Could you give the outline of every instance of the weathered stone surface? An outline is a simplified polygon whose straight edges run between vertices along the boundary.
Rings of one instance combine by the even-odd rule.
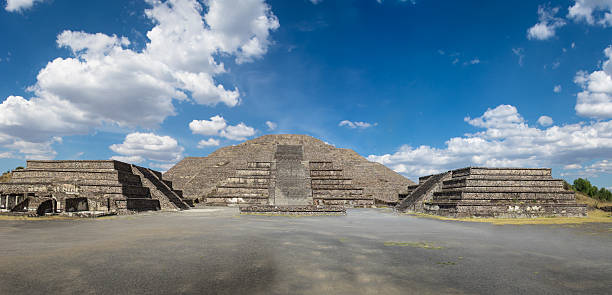
[[[408,185],[415,183],[380,164],[371,162],[351,150],[336,148],[310,136],[302,135],[267,135],[236,145],[222,148],[205,157],[187,157],[164,174],[164,178],[171,179],[175,187],[183,191],[186,198],[200,199],[209,204],[225,205],[232,204],[274,204],[277,193],[283,193],[283,181],[296,181],[294,189],[289,195],[296,193],[303,195],[310,204],[325,205],[336,205],[364,207],[372,206],[375,200],[386,202],[397,202],[399,193],[404,193]],[[276,158],[279,145],[287,152],[285,160]]]
[[[468,167],[434,175],[426,176],[420,178],[419,186],[410,187],[411,192],[398,204],[397,209],[403,211],[423,212],[447,216],[462,217],[472,216],[495,217],[526,217],[549,216],[586,216],[586,206],[575,203],[575,193],[564,189],[562,180],[553,179],[551,175],[551,169],[501,168]]]
[[[54,213],[89,212],[93,215],[97,214],[124,213],[131,211],[188,209],[187,205],[181,200],[181,192],[172,189],[172,183],[161,179],[161,173],[146,168],[115,161],[27,161],[27,167],[13,172],[11,182],[0,183],[0,210],[16,212],[43,214]]]

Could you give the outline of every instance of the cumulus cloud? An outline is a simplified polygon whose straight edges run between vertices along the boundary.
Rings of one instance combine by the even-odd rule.
[[[217,115],[210,118],[210,120],[194,120],[190,122],[189,127],[193,134],[196,134],[212,136],[218,136],[233,140],[244,140],[248,137],[255,135],[256,131],[255,129],[247,125],[242,122],[234,126],[228,125],[226,121],[223,117]]]
[[[575,0],[574,5],[570,6],[568,13],[568,18],[574,19],[576,21],[583,21],[590,25],[600,25],[606,27],[612,26],[612,0]]]
[[[563,19],[555,16],[559,11],[559,7],[552,8],[545,5],[540,5],[538,8],[538,16],[539,22],[532,27],[528,29],[527,34],[528,39],[545,40],[555,36],[555,30],[565,25],[567,23]]]
[[[414,147],[407,145],[401,146],[398,151],[392,154],[376,155],[369,155],[368,159],[388,166],[396,171],[414,179],[427,174],[436,173],[467,166],[520,167],[529,167],[564,166],[574,164],[580,164],[608,157],[612,152],[612,121],[570,124],[545,128],[541,129],[533,126],[529,126],[513,105],[501,105],[493,109],[489,109],[481,116],[474,118],[466,117],[464,121],[475,127],[482,128],[482,131],[446,140],[444,149],[425,145]]]
[[[278,125],[277,124],[277,123],[270,121],[266,121],[266,123],[265,123],[269,130],[272,131],[276,129]]]
[[[206,135],[219,135],[220,131],[227,127],[226,120],[222,117],[217,115],[210,118],[210,120],[193,120],[189,125],[190,130],[195,134]]]
[[[356,121],[354,121],[344,120],[340,122],[338,126],[345,126],[352,129],[357,129],[355,128],[364,129],[379,125],[376,123],[372,124],[372,123]]]
[[[545,116],[541,116],[537,121],[538,124],[545,127],[552,125],[554,122],[552,118],[544,115]]]
[[[146,160],[167,163],[175,163],[182,159],[184,148],[180,146],[176,140],[169,136],[160,136],[153,133],[141,133],[137,132],[126,135],[123,143],[119,144],[114,144],[109,147],[111,150],[119,155],[111,157],[114,159],[135,163],[139,163]]]
[[[574,82],[581,86],[583,91],[577,94],[577,102],[575,107],[576,113],[582,116],[603,119],[612,118],[612,45],[603,51],[608,60],[603,62],[601,69],[588,73],[584,71],[579,71],[574,78]]]
[[[218,139],[210,138],[207,140],[202,140],[198,142],[198,148],[204,148],[212,146],[218,146],[220,145],[220,141]]]
[[[38,74],[35,84],[27,89],[35,95],[28,99],[18,96],[10,96],[0,104],[0,134],[13,142],[22,141],[34,143],[48,142],[52,137],[87,133],[98,127],[109,125],[133,128],[156,128],[169,116],[176,115],[173,100],[182,100],[209,106],[224,104],[231,107],[239,104],[240,92],[236,87],[229,88],[215,81],[215,76],[226,72],[225,65],[218,60],[220,56],[233,57],[237,63],[249,62],[265,54],[270,43],[269,33],[279,27],[278,19],[272,13],[269,6],[262,0],[216,0],[204,1],[205,7],[198,0],[145,0],[151,6],[144,13],[155,25],[147,34],[148,41],[142,50],[130,49],[130,41],[124,37],[99,33],[94,34],[76,31],[64,31],[57,36],[58,46],[69,50],[73,56],[66,58],[57,58],[49,62]]]
[[[560,85],[555,85],[553,88],[553,92],[556,93],[560,93],[562,90],[562,86]]]
[[[6,0],[6,3],[5,10],[11,12],[19,12],[30,8],[37,2],[41,2],[45,0]]]
[[[228,126],[223,130],[220,132],[220,136],[224,137],[231,140],[241,141],[246,140],[248,136],[249,137],[255,135],[255,129],[242,123],[237,124],[239,125],[232,126]]]

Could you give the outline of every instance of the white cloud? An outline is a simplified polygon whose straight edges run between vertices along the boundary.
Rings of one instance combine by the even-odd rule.
[[[266,121],[266,123],[265,123],[270,131],[272,131],[276,129],[278,125],[277,124],[277,123],[270,121]]]
[[[184,148],[178,145],[178,142],[173,138],[169,136],[161,136],[151,133],[140,133],[137,132],[126,135],[124,142],[120,144],[114,144],[109,147],[115,153],[119,154],[119,156],[114,156],[113,159],[123,159],[129,162],[142,162],[146,159],[151,161],[164,162],[166,163],[170,162],[174,163],[182,159]]]
[[[528,29],[527,34],[528,39],[545,40],[555,36],[555,30],[565,25],[566,23],[562,18],[554,17],[559,11],[559,7],[552,8],[541,4],[538,8],[539,22],[532,27]]]
[[[147,33],[148,41],[140,52],[131,48],[128,38],[99,33],[95,34],[65,30],[56,37],[58,46],[71,50],[73,57],[57,58],[49,62],[39,73],[35,84],[27,89],[35,95],[29,99],[17,96],[10,96],[0,104],[0,135],[14,142],[18,140],[35,143],[47,142],[54,136],[64,136],[87,133],[96,128],[107,126],[156,128],[169,116],[176,115],[173,100],[188,100],[199,104],[212,106],[221,103],[231,107],[239,103],[240,92],[237,88],[229,89],[215,81],[216,75],[226,72],[224,64],[218,61],[218,57],[234,57],[237,63],[248,62],[265,54],[270,43],[269,34],[280,26],[277,19],[263,0],[216,0],[204,1],[206,8],[196,0],[146,0],[151,7],[145,11],[146,16],[154,23],[154,27]]]
[[[243,123],[239,123],[238,125],[232,126],[228,126],[223,130],[220,133],[221,136],[231,140],[242,141],[248,139],[246,138],[252,136],[256,133],[254,128],[248,126]]]
[[[548,116],[542,115],[537,121],[538,124],[544,127],[546,127],[552,125],[554,122],[552,118]]]
[[[605,55],[607,59],[603,64],[601,70],[596,70],[589,74],[583,71],[578,72],[575,77],[574,82],[578,84],[582,87],[583,91],[577,94],[577,102],[575,107],[576,113],[582,116],[601,119],[612,118],[612,45],[604,50]]]
[[[212,146],[218,146],[220,145],[220,141],[218,139],[210,138],[207,140],[202,140],[198,142],[198,148],[204,148]]]
[[[401,146],[398,151],[392,154],[378,155],[370,155],[367,159],[387,165],[396,171],[412,178],[424,175],[472,165],[473,166],[529,167],[564,166],[572,164],[581,164],[607,157],[612,153],[612,121],[605,121],[552,126],[542,129],[528,125],[513,105],[501,105],[493,109],[489,109],[481,116],[474,118],[468,117],[464,120],[474,127],[484,128],[483,131],[452,138],[446,141],[444,149],[424,145],[415,148],[408,145]]]
[[[580,169],[582,168],[582,165],[578,164],[568,164],[563,167],[563,169],[567,170],[571,170]]]
[[[255,129],[242,123],[233,126],[228,124],[224,118],[218,115],[217,115],[210,118],[210,120],[193,120],[189,125],[190,130],[195,134],[214,136],[220,136],[232,140],[246,140],[246,138],[252,136],[256,133]]]
[[[219,135],[220,131],[224,129],[227,125],[226,121],[222,116],[217,115],[210,118],[210,120],[193,120],[189,125],[190,130],[195,134],[206,135]]]
[[[128,163],[136,164],[144,162],[146,160],[141,156],[118,156],[116,155],[111,157],[112,160],[115,160]]]
[[[41,2],[45,0],[6,0],[6,3],[5,10],[11,12],[18,12],[31,8],[34,4],[36,2]]]
[[[569,7],[568,18],[572,18],[576,21],[584,21],[590,25],[600,25],[604,27],[612,26],[612,0],[575,0],[575,4]]]
[[[371,124],[373,123],[354,121],[344,120],[340,122],[338,126],[345,126],[352,129],[357,129],[355,128],[364,129],[379,125],[377,123]]]
[[[320,3],[324,1],[322,0],[310,0],[311,3],[315,5]]]
[[[164,173],[175,165],[175,163],[151,163],[150,166],[151,167],[155,168],[160,169],[160,172]]]
[[[37,160],[42,160],[53,159],[57,153],[53,150],[52,145],[56,143],[62,143],[62,137],[55,137],[47,141],[41,142],[32,142],[20,140],[15,140],[10,143],[5,145],[5,148],[16,151],[23,155],[26,159]]]
[[[560,93],[562,90],[562,86],[560,85],[555,85],[553,89],[553,92],[556,93]]]
[[[518,64],[521,66],[523,66],[523,61],[525,56],[523,48],[512,48],[512,53],[518,57]]]

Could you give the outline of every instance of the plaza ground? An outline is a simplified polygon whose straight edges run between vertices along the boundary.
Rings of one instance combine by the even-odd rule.
[[[568,225],[506,225],[442,220],[395,214],[387,209],[351,209],[346,216],[297,217],[240,215],[235,208],[192,209],[184,212],[162,212],[94,219],[0,220],[0,294],[338,294],[608,294],[612,285],[612,223],[592,223]]]

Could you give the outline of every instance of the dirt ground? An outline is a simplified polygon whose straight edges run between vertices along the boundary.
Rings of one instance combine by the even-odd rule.
[[[503,225],[443,220],[396,214],[385,209],[353,209],[345,216],[296,217],[239,215],[235,208],[216,208],[91,219],[41,220],[0,220],[0,294],[351,294],[609,294],[612,283],[612,223],[591,223],[568,225]]]

